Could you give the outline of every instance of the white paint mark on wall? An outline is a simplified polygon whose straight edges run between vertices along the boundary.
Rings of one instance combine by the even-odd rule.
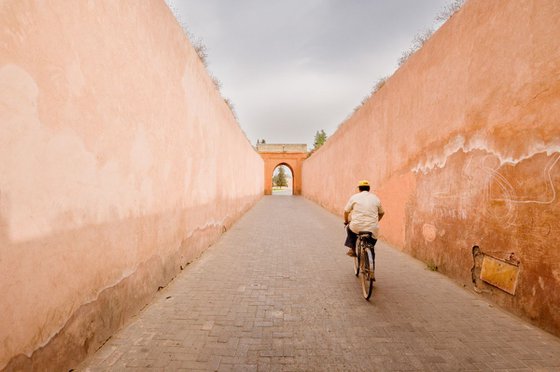
[[[545,289],[545,285],[543,284],[545,284],[543,278],[540,276],[539,275],[538,281],[539,285],[542,291],[543,290]]]
[[[500,224],[505,228],[527,223],[519,219],[519,205],[532,203],[542,205],[551,204],[557,202],[558,186],[554,177],[557,173],[560,163],[560,146],[557,145],[560,141],[552,140],[547,143],[540,142],[529,146],[523,155],[517,157],[500,155],[479,137],[467,141],[459,135],[449,142],[438,156],[427,156],[425,161],[418,164],[412,171],[427,174],[436,169],[444,167],[450,157],[460,151],[467,154],[461,170],[448,168],[436,178],[428,179],[426,185],[418,190],[423,195],[419,198],[424,201],[423,209],[429,210],[431,214],[440,218],[466,219],[465,207],[470,210],[476,207],[488,219]],[[530,182],[542,182],[537,191],[516,186],[515,173],[505,172],[502,168],[507,165],[516,165],[539,154],[548,156],[542,170],[542,178],[536,178]],[[484,150],[479,152],[468,153],[475,150]]]
[[[556,201],[557,195],[557,188],[552,179],[552,172],[560,162],[560,145],[555,144],[560,141],[552,140],[548,145],[540,142],[531,146],[525,154],[516,158],[500,156],[498,152],[486,145],[480,137],[475,137],[468,145],[462,136],[457,136],[444,147],[443,155],[429,157],[427,161],[418,164],[412,171],[416,173],[420,172],[426,174],[435,169],[444,167],[449,157],[459,151],[468,152],[476,150],[482,150],[491,154],[483,158],[483,161],[475,166],[472,163],[473,158],[469,157],[463,169],[463,173],[472,176],[466,181],[469,185],[474,186],[475,181],[484,180],[485,198],[489,200],[505,202],[509,212],[507,220],[511,222],[514,216],[512,204],[526,204],[530,203],[541,204],[550,204]],[[507,164],[517,164],[540,153],[545,153],[549,156],[554,154],[543,170],[543,180],[548,191],[546,195],[532,196],[517,196],[511,182],[498,171],[500,167]],[[461,195],[452,195],[448,192],[440,191],[433,192],[433,195],[439,198],[460,198],[465,199],[469,193],[464,190]],[[490,197],[490,186],[493,184],[497,185],[501,193],[500,197]],[[487,164],[487,159],[497,160],[496,165]],[[470,187],[471,191],[480,188]],[[487,176],[481,178],[481,172]]]
[[[543,171],[543,175],[548,189],[550,190],[551,195],[548,199],[519,198],[514,196],[507,198],[493,198],[493,200],[524,204],[528,203],[543,204],[552,204],[556,199],[557,194],[556,189],[551,175],[553,168],[557,165],[560,158],[560,153],[558,153],[550,160],[546,166]],[[497,172],[493,170],[492,175],[498,179],[500,183],[504,185],[509,189],[513,190],[513,186],[511,184],[507,179]]]
[[[500,165],[511,164],[517,164],[522,161],[530,158],[539,153],[545,153],[549,155],[560,151],[560,137],[553,138],[546,143],[542,142],[537,142],[527,145],[526,151],[522,154],[516,156],[501,153],[492,147],[489,142],[480,134],[476,134],[471,139],[467,140],[461,135],[455,137],[448,142],[440,153],[434,153],[427,155],[426,159],[420,162],[410,170],[413,172],[426,174],[435,169],[444,167],[449,157],[459,151],[467,153],[476,150],[482,150],[495,156],[500,160]]]

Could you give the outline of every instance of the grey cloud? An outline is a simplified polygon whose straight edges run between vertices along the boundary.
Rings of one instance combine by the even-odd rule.
[[[377,79],[392,73],[402,52],[409,47],[415,34],[433,25],[433,19],[448,0],[305,0],[262,1],[256,0],[169,0],[191,32],[202,39],[208,48],[210,70],[223,84],[222,93],[234,102],[241,125],[253,143],[259,138],[266,138],[269,143],[282,142],[312,143],[314,132],[324,128],[329,136],[371,89]]]

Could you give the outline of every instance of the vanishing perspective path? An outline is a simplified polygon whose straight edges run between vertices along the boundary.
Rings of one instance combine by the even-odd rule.
[[[182,272],[169,286],[158,293],[155,301],[110,340],[78,369],[88,371],[119,370],[174,371],[178,370],[257,371],[416,370],[439,371],[472,370],[560,370],[560,340],[494,307],[470,291],[459,287],[441,274],[427,270],[422,263],[381,243],[377,249],[377,282],[370,303],[362,298],[359,283],[352,271],[352,263],[342,245],[344,234],[342,220],[301,197],[268,196],[264,198],[224,235],[222,239]]]

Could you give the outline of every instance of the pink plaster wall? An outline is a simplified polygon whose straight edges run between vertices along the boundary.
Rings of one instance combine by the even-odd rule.
[[[246,139],[164,1],[1,1],[0,10],[0,162],[0,369],[68,369],[97,347],[132,314],[142,307],[159,286],[165,286],[187,263],[196,257],[263,194],[263,161]]]
[[[418,258],[435,264],[441,272],[471,287],[472,247],[478,244],[484,253],[503,259],[513,253],[520,263],[517,293],[513,296],[477,280],[478,289],[501,305],[555,333],[560,335],[560,160],[560,3],[556,0],[527,1],[494,0],[469,0],[435,35],[392,76],[380,90],[333,135],[323,147],[303,163],[303,195],[339,214],[359,179],[369,179],[382,200],[387,214],[380,226],[383,238]]]

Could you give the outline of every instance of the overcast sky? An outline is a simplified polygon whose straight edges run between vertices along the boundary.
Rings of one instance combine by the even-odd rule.
[[[181,0],[167,0],[180,22],[196,37],[206,45],[210,72],[222,82],[222,95],[233,102],[241,126],[253,144],[259,139],[266,139],[266,143],[305,143],[312,147],[315,131],[324,129],[329,137],[370,91],[378,79],[391,74],[396,70],[398,60],[402,53],[411,46],[414,36],[428,28],[439,26],[433,19],[451,0]]]

